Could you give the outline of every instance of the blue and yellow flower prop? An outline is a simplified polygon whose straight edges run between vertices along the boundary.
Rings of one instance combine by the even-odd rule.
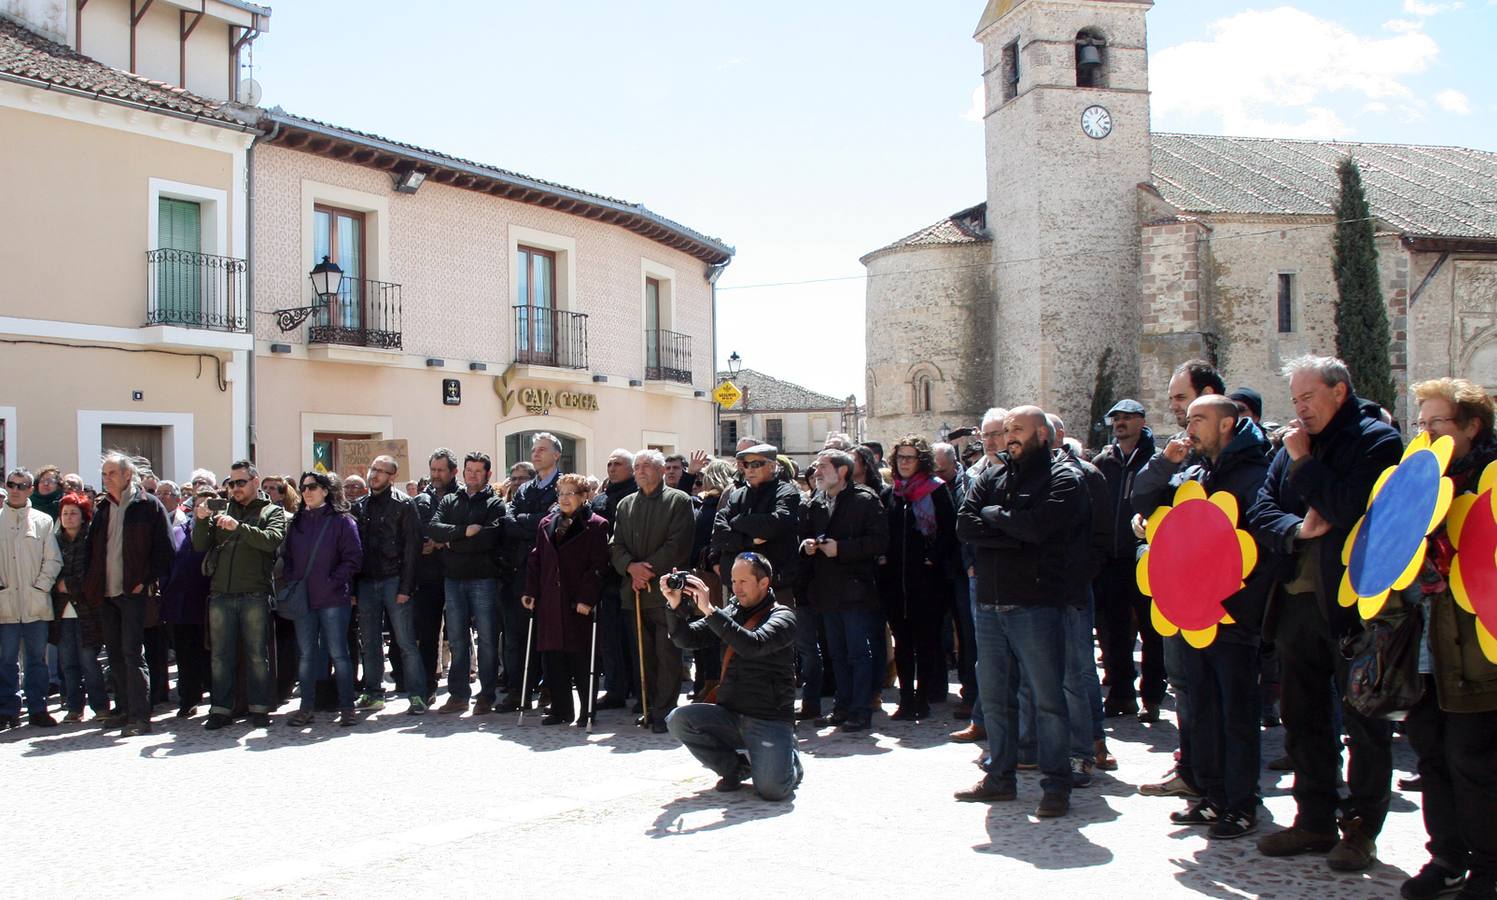
[[[1208,496],[1200,483],[1188,480],[1176,489],[1173,506],[1160,506],[1147,521],[1146,537],[1149,547],[1137,562],[1137,581],[1142,593],[1152,598],[1151,619],[1157,633],[1168,637],[1181,632],[1188,643],[1198,649],[1211,645],[1221,624],[1234,624],[1221,603],[1243,588],[1246,579],[1257,563],[1257,547],[1251,536],[1236,527],[1240,511],[1235,497],[1225,490]]]
[[[1449,577],[1450,590],[1460,608],[1476,617],[1476,631],[1482,652],[1488,660],[1497,664],[1497,593],[1497,462],[1488,465],[1481,475],[1476,494],[1463,494],[1452,501],[1446,524],[1446,531],[1455,550]]]
[[[1426,538],[1445,518],[1455,493],[1452,481],[1443,475],[1453,454],[1453,443],[1448,436],[1431,441],[1428,433],[1422,433],[1409,442],[1399,463],[1383,472],[1373,488],[1366,513],[1357,521],[1342,548],[1342,562],[1347,567],[1338,591],[1338,601],[1342,607],[1357,606],[1362,619],[1372,619],[1381,610],[1391,590],[1400,590],[1412,584],[1426,555]]]

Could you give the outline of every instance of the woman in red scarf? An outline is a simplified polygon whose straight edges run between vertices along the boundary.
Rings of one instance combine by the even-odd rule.
[[[885,609],[893,636],[899,685],[899,705],[892,719],[913,720],[929,717],[931,702],[945,702],[948,690],[945,655],[940,637],[940,626],[952,592],[947,579],[949,558],[959,551],[955,533],[955,507],[950,489],[934,473],[933,455],[928,440],[913,433],[902,438],[892,449],[894,484],[888,511],[890,538],[886,578]]]

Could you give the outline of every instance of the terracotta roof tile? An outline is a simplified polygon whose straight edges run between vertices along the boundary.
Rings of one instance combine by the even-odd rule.
[[[748,398],[733,410],[774,411],[815,410],[840,409],[845,405],[845,400],[819,393],[795,384],[777,379],[755,370],[744,368],[735,377],[726,371],[718,371],[717,376],[718,381],[729,380],[741,389],[746,389]]]

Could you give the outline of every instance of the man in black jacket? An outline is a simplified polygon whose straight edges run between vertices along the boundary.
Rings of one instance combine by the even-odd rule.
[[[1113,512],[1113,540],[1094,585],[1103,666],[1108,690],[1103,713],[1109,717],[1128,715],[1138,711],[1133,653],[1135,634],[1141,642],[1141,676],[1137,692],[1142,695],[1144,719],[1157,720],[1157,710],[1165,692],[1165,673],[1162,643],[1149,618],[1147,600],[1139,592],[1134,571],[1137,543],[1129,524],[1135,511],[1131,501],[1136,476],[1155,454],[1155,438],[1146,423],[1144,407],[1135,400],[1124,399],[1113,406],[1106,419],[1113,431],[1114,441],[1097,454],[1092,462],[1106,479],[1111,492],[1107,503]]]
[[[622,576],[609,565],[603,572],[601,601],[597,611],[598,627],[599,660],[606,691],[596,705],[599,710],[623,708],[632,688],[636,689],[638,667],[632,621],[622,615],[621,586]],[[607,481],[591,502],[592,511],[610,523],[610,534],[615,518],[618,504],[622,499],[638,490],[633,474],[633,452],[620,448],[613,450],[606,462]]]
[[[433,540],[445,546],[446,632],[452,655],[448,677],[448,699],[438,710],[441,714],[467,711],[470,694],[469,669],[472,644],[469,628],[470,618],[477,635],[480,691],[473,705],[474,716],[491,712],[497,691],[498,661],[498,558],[506,513],[505,505],[489,484],[491,461],[486,454],[475,451],[464,457],[462,490],[444,496],[428,528]]]
[[[844,450],[824,450],[815,461],[815,473],[821,489],[812,499],[804,519],[800,552],[808,558],[803,569],[801,608],[813,607],[826,623],[828,650],[835,675],[836,693],[832,712],[817,724],[836,725],[849,732],[865,730],[870,724],[872,702],[882,674],[874,665],[875,654],[881,659],[884,651],[876,561],[888,549],[889,521],[878,495],[868,486],[853,483],[854,459]]]
[[[1065,659],[1063,609],[1074,602],[1079,583],[1074,573],[1077,541],[1084,541],[1090,525],[1084,488],[1075,469],[1052,458],[1045,413],[1035,406],[1012,409],[1007,416],[1005,466],[986,469],[968,493],[958,516],[958,537],[975,546],[977,585],[975,617],[979,689],[992,756],[986,777],[970,789],[955,794],[960,801],[1015,800],[1018,735],[1011,725],[1017,718],[1017,689],[1021,675],[1031,686],[1035,705],[1038,759],[1044,794],[1035,814],[1042,818],[1067,814],[1072,778],[1068,755],[1068,718],[1063,689]]]
[[[441,630],[445,609],[445,548],[431,537],[430,524],[441,501],[445,496],[459,490],[456,480],[458,465],[455,455],[447,448],[439,447],[429,457],[429,485],[414,497],[420,537],[420,552],[417,563],[417,585],[414,600],[415,605],[416,637],[427,687],[426,703],[429,707],[434,701],[439,671]]]
[[[413,599],[420,542],[420,527],[414,501],[392,488],[399,467],[393,456],[381,455],[372,460],[367,475],[368,494],[353,503],[352,513],[357,523],[364,560],[355,587],[359,634],[362,642],[363,688],[354,705],[359,710],[376,711],[384,708],[384,669],[383,634],[386,615],[401,656],[401,675],[409,702],[408,715],[425,714],[427,687],[416,642]]]
[[[761,554],[749,552],[736,557],[730,570],[734,599],[722,608],[715,607],[708,587],[694,575],[687,575],[685,590],[671,589],[662,576],[659,587],[668,604],[667,626],[673,643],[684,649],[697,649],[719,641],[724,647],[721,677],[713,700],[675,708],[666,719],[669,732],[701,762],[720,776],[716,789],[725,792],[737,790],[745,778],[752,778],[756,792],[765,800],[786,800],[799,784],[803,774],[794,734],[794,648],[796,624],[793,610],[777,602],[772,585],[773,565]],[[683,603],[683,593],[690,596],[691,603]]]
[[[503,628],[503,660],[507,693],[499,709],[503,711],[518,710],[523,697],[526,701],[539,680],[539,666],[532,666],[528,685],[520,685],[526,650],[526,616],[520,601],[525,585],[525,573],[529,555],[536,543],[539,524],[557,502],[557,483],[560,476],[561,442],[549,432],[539,432],[531,438],[531,463],[535,469],[535,476],[518,487],[512,496],[505,525],[505,554],[508,579],[501,608]]]
[[[1232,621],[1218,625],[1216,640],[1201,650],[1186,644],[1182,652],[1183,674],[1192,704],[1190,719],[1192,758],[1188,776],[1204,795],[1170,817],[1174,824],[1208,826],[1210,838],[1231,839],[1255,830],[1260,766],[1260,730],[1257,686],[1259,643],[1264,610],[1272,583],[1272,566],[1260,565],[1248,576],[1244,588],[1222,602]],[[1194,400],[1188,408],[1186,430],[1194,462],[1170,480],[1167,495],[1157,498],[1156,505],[1172,502],[1173,490],[1186,481],[1197,481],[1209,495],[1226,490],[1237,500],[1240,520],[1256,500],[1268,470],[1267,440],[1250,418],[1240,414],[1236,403],[1223,395],[1209,394]]]
[[[736,458],[745,478],[745,484],[730,491],[720,504],[714,519],[713,536],[708,557],[722,578],[721,561],[732,561],[743,552],[756,552],[769,559],[774,571],[774,585],[777,601],[797,611],[797,655],[803,690],[801,708],[796,719],[819,718],[823,674],[814,612],[809,607],[798,609],[794,590],[801,508],[801,494],[794,484],[779,478],[778,448],[764,443],[738,452]]]
[[[1342,802],[1338,794],[1341,740],[1331,727],[1333,698],[1325,686],[1333,679],[1339,694],[1346,690],[1347,662],[1339,651],[1339,640],[1362,629],[1356,607],[1342,608],[1336,598],[1344,569],[1341,552],[1348,534],[1365,511],[1372,488],[1382,472],[1400,460],[1403,446],[1397,432],[1380,420],[1376,407],[1355,397],[1348,369],[1340,359],[1302,356],[1285,368],[1297,417],[1285,433],[1248,520],[1257,540],[1276,554],[1259,565],[1275,566],[1278,585],[1265,614],[1264,637],[1275,641],[1282,665],[1283,722],[1287,749],[1294,766],[1297,813],[1293,827],[1259,839],[1259,851],[1270,857],[1329,851],[1328,866],[1338,871],[1360,871],[1376,862],[1375,840],[1386,818],[1391,792],[1391,729],[1388,721],[1363,717],[1348,706],[1343,709],[1344,727],[1350,739],[1346,780],[1350,796]],[[1343,811],[1338,842],[1337,807]]]

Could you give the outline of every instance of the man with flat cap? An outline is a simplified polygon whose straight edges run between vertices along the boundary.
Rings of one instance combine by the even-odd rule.
[[[1108,499],[1113,517],[1113,536],[1094,587],[1099,638],[1108,693],[1104,705],[1104,714],[1110,717],[1129,715],[1139,711],[1136,699],[1142,694],[1144,718],[1155,718],[1166,689],[1162,642],[1152,625],[1147,599],[1139,592],[1135,573],[1137,542],[1129,522],[1133,515],[1132,496],[1134,479],[1155,454],[1155,441],[1142,404],[1133,399],[1122,399],[1107,412],[1105,421],[1112,431],[1113,439],[1092,461],[1108,482]],[[1133,650],[1135,635],[1142,639],[1142,677],[1136,695]],[[1137,617],[1137,632],[1132,622]]]

